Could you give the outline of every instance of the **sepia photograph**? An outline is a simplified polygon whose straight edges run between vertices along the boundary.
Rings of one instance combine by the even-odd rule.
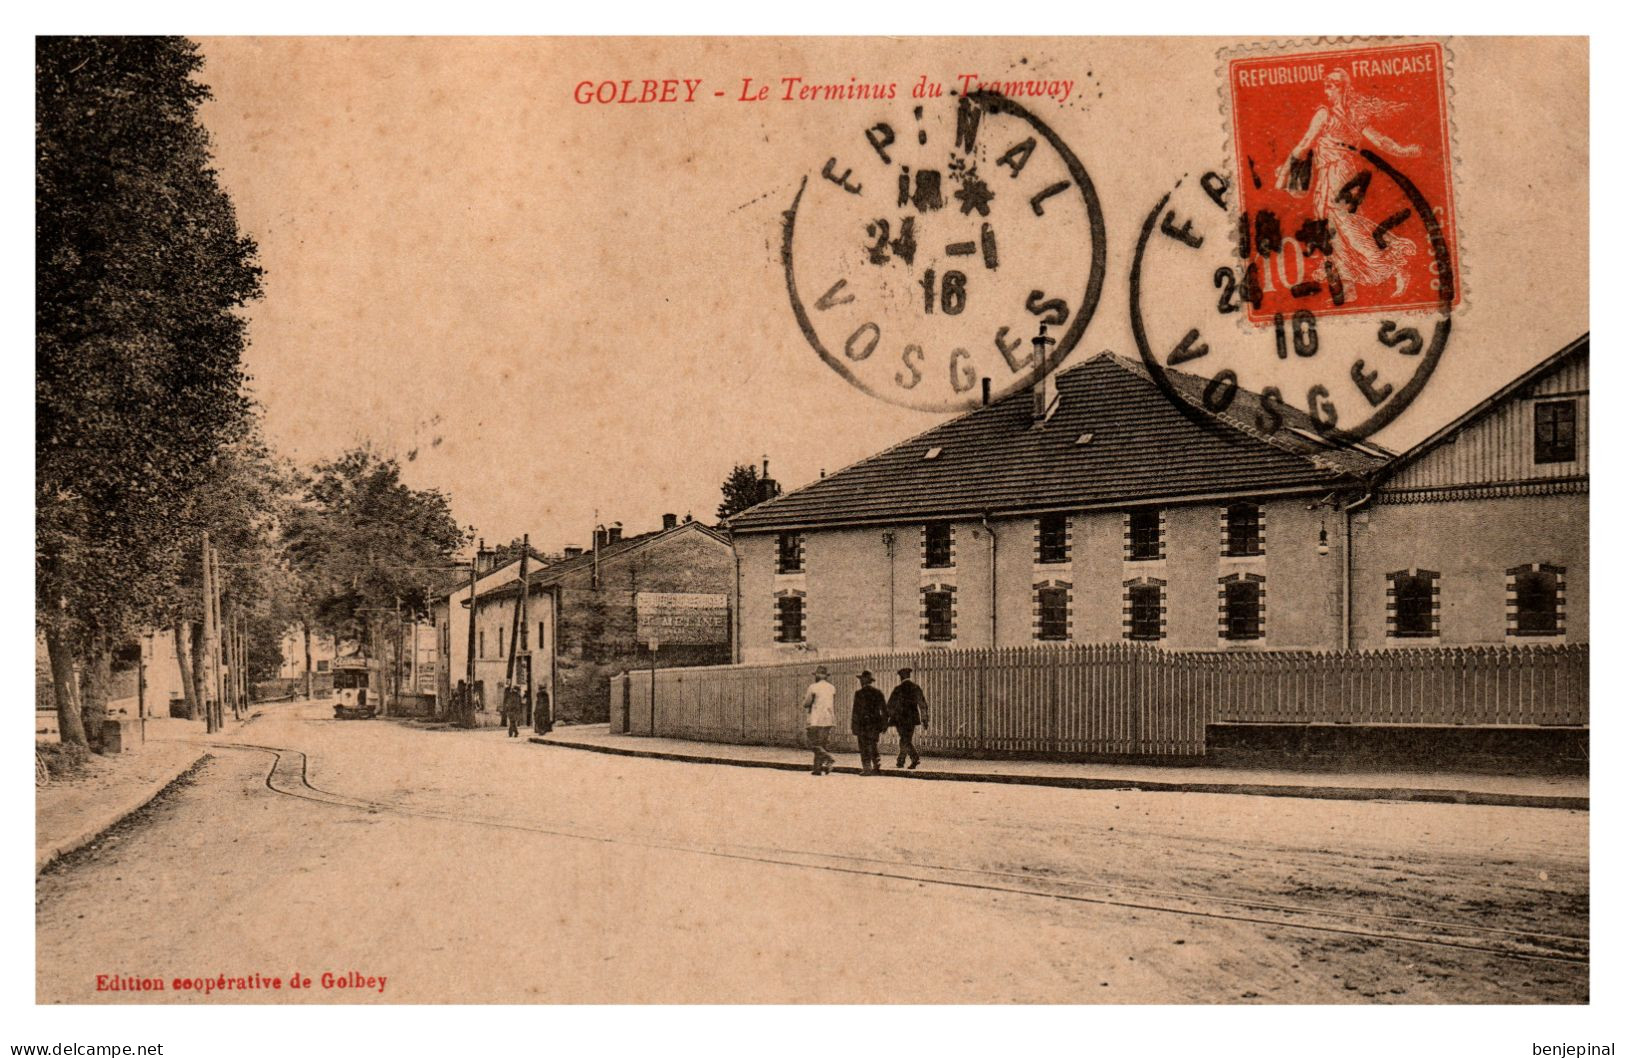
[[[22,1054],[262,1054],[252,1032],[164,1050],[165,1031],[250,1007],[612,1008],[759,1007],[727,1049],[766,1049],[792,1018],[795,1050],[852,1014],[883,1047],[922,1050],[908,1025],[942,1007],[1084,1007],[1113,1028],[1259,1006],[1284,1019],[1239,1050],[1141,1043],[1142,1053],[1302,1053],[1319,1009],[1346,1026],[1432,1011],[1484,1033],[1492,1018],[1542,1017],[1485,1054],[1613,1055],[1593,1028],[1591,805],[1590,38],[1575,35],[1186,36],[1175,23],[1154,35],[648,36],[37,35],[34,39],[34,913]],[[452,1053],[346,1044],[313,1031],[307,1053]]]

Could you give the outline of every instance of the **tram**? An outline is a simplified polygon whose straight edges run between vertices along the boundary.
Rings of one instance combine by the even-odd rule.
[[[376,715],[376,706],[369,696],[369,675],[368,660],[363,657],[336,658],[333,663],[335,703],[335,719],[369,719]]]

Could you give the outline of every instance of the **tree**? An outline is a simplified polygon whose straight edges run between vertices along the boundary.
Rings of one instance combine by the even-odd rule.
[[[185,543],[183,513],[223,448],[240,435],[251,411],[243,391],[241,360],[246,323],[237,310],[261,292],[254,242],[238,233],[234,211],[210,167],[209,140],[196,115],[209,90],[193,77],[202,64],[195,45],[181,38],[39,38],[36,47],[36,612],[51,660],[63,741],[86,743],[74,675],[88,672],[87,698],[106,693],[100,676],[108,653],[167,604],[174,560]],[[87,700],[91,741],[99,739],[98,705]]]
[[[454,520],[448,498],[437,490],[414,490],[400,480],[400,465],[362,446],[318,466],[304,479],[302,505],[294,510],[285,534],[290,562],[307,587],[311,619],[320,630],[340,638],[372,643],[381,624],[380,613],[397,610],[409,618],[427,613],[430,600],[457,551],[468,543],[471,534]]]
[[[723,520],[780,494],[780,488],[777,482],[767,475],[767,462],[764,458],[761,472],[753,465],[738,464],[734,466],[721,486],[722,500],[717,509],[717,519]]]
[[[524,537],[516,537],[509,542],[498,546],[492,552],[492,568],[499,568],[519,558],[524,548]]]

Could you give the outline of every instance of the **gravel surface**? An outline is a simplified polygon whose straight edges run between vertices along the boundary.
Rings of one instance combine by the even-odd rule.
[[[1413,943],[1394,935],[1530,953],[1585,955],[1589,921],[1587,813],[1551,810],[922,783],[680,764],[547,749],[491,731],[459,732],[386,721],[334,722],[321,703],[277,707],[224,741],[304,750],[315,788],[390,805],[372,808],[315,803],[268,790],[271,753],[219,747],[193,780],[154,804],[114,839],[49,869],[37,883],[37,997],[40,1002],[765,1002],[1508,1003],[1588,1001],[1588,965]],[[282,989],[176,991],[174,978],[247,978],[282,977]],[[97,991],[97,975],[162,979],[165,991]],[[298,766],[284,764],[278,784],[297,790]],[[324,973],[362,985],[322,987]],[[289,989],[292,974],[312,978],[311,988]]]

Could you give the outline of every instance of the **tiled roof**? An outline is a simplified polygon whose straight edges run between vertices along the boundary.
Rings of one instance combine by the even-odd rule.
[[[1225,416],[1181,413],[1138,364],[1107,352],[1054,377],[1061,402],[1046,424],[1033,426],[1031,391],[1013,393],[813,483],[735,515],[729,525],[742,532],[824,525],[851,524],[1153,502],[1358,485],[1389,461],[1391,454],[1371,444],[1358,448],[1331,445],[1315,436],[1307,414],[1283,407],[1284,426],[1268,436],[1253,426],[1259,398],[1241,391]],[[1170,381],[1183,393],[1199,394],[1206,381],[1169,371]]]
[[[711,527],[698,522],[684,522],[671,529],[661,529],[618,540],[600,547],[596,556],[600,565],[664,536],[671,535],[690,529],[697,530],[727,546],[728,540],[720,533]],[[593,550],[587,549],[582,555],[552,563],[526,577],[531,588],[542,587],[557,583],[574,572],[589,569],[594,561]],[[481,599],[500,598],[518,594],[518,587],[515,581],[481,594]]]
[[[431,596],[432,599],[445,599],[468,587],[468,571],[466,567],[454,573],[447,571],[440,585]],[[477,574],[477,582],[481,582],[520,562],[520,555],[516,555],[502,564]],[[529,554],[532,560],[544,566],[548,565],[548,559],[532,547]]]

